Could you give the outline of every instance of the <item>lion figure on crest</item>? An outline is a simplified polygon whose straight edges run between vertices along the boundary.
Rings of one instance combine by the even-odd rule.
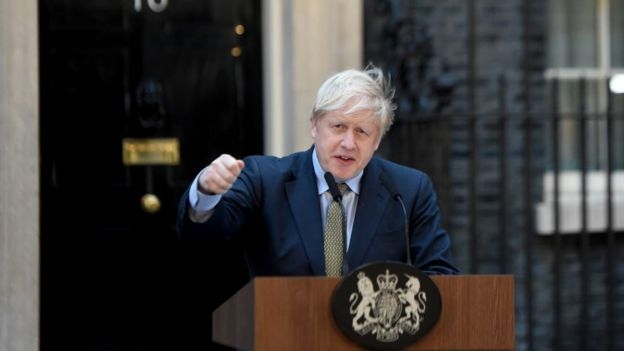
[[[352,325],[355,331],[358,332],[369,325],[373,323],[377,322],[377,318],[371,315],[371,313],[375,307],[375,299],[378,293],[374,289],[373,282],[362,271],[358,275],[358,279],[357,286],[362,298],[356,308],[355,305],[358,299],[358,293],[352,293],[349,298],[349,302],[351,303],[350,310],[350,314],[356,314],[352,321]],[[364,318],[363,322],[359,321]]]
[[[420,282],[418,278],[405,274],[408,279],[405,284],[406,288],[405,290],[401,289],[399,295],[401,302],[407,304],[405,311],[406,315],[400,319],[402,321],[413,321],[413,326],[418,328],[421,316],[425,311],[426,295],[424,291],[420,291]]]

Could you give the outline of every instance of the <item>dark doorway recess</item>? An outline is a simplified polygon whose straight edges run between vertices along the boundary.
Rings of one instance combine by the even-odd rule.
[[[214,240],[200,243],[184,241],[178,238],[174,228],[178,198],[199,170],[220,154],[226,152],[238,156],[263,153],[260,1],[234,0],[40,0],[41,130],[41,350],[174,350],[219,349],[211,341],[211,311],[248,279],[244,261],[236,244]],[[122,161],[122,140],[126,138],[149,139],[164,137],[179,140],[180,160],[178,165],[125,165]],[[141,208],[141,198],[146,194],[154,194],[160,202],[160,209],[152,214]]]

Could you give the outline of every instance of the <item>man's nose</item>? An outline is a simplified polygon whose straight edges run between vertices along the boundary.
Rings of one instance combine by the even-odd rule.
[[[355,146],[354,140],[354,135],[352,131],[348,131],[344,133],[341,144],[344,148],[349,149],[353,149]]]

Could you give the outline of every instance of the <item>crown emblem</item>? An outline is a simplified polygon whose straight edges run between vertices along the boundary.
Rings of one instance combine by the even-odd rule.
[[[377,279],[377,283],[380,289],[383,290],[394,290],[398,282],[398,278],[396,274],[390,274],[388,269],[387,271],[387,268],[385,274],[382,274],[378,275]]]

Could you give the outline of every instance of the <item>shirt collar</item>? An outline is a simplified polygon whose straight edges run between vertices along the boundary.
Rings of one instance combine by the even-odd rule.
[[[325,172],[321,166],[317,154],[315,147],[312,154],[312,159],[315,173],[317,180],[317,186],[318,194],[320,195],[324,193],[330,189],[324,177]],[[360,185],[360,181],[363,174],[363,169],[354,177],[345,181],[351,191],[359,195]]]

